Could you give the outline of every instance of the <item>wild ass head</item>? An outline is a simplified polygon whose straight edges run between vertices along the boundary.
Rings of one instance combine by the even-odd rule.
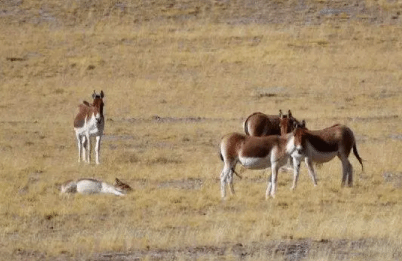
[[[307,130],[305,120],[301,120],[303,121],[300,123],[295,122],[293,125],[293,142],[294,148],[297,153],[299,156],[304,154],[304,149],[306,146],[306,137],[305,133]]]
[[[300,124],[293,116],[290,110],[288,110],[288,114],[287,115],[282,113],[282,110],[279,110],[279,127],[282,135],[292,132],[295,128],[295,126],[299,126]]]
[[[93,104],[92,105],[94,108],[94,115],[98,123],[100,123],[104,116],[103,113],[104,101],[103,103],[104,93],[105,92],[101,91],[100,94],[97,94],[94,89],[94,92],[92,96],[93,100]]]
[[[117,178],[115,180],[115,185],[114,183],[115,188],[123,193],[126,193],[132,191],[132,188],[127,184],[121,181]]]

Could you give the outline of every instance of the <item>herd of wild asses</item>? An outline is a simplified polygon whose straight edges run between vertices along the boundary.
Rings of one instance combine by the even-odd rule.
[[[237,163],[248,169],[262,169],[271,168],[272,175],[268,180],[265,198],[275,197],[278,171],[290,161],[294,174],[292,189],[296,188],[301,163],[304,159],[307,166],[309,174],[315,186],[317,185],[316,176],[312,163],[326,163],[337,156],[341,161],[343,174],[341,185],[353,186],[353,167],[348,159],[351,149],[363,168],[362,160],[358,153],[355,138],[351,129],[344,125],[337,124],[321,130],[307,130],[305,121],[298,121],[292,114],[290,110],[285,115],[280,109],[278,115],[269,115],[259,112],[254,113],[247,117],[244,123],[244,133],[229,133],[222,138],[220,144],[220,155],[224,165],[220,176],[221,186],[221,197],[226,198],[226,184],[229,185],[231,193],[235,193],[233,183],[233,174],[237,174],[235,168]],[[104,94],[102,90],[99,95],[94,91],[92,104],[86,101],[79,105],[77,114],[74,120],[74,129],[76,134],[78,149],[78,162],[82,160],[89,163],[91,151],[90,137],[94,136],[96,141],[95,148],[95,163],[99,164],[100,145],[104,127],[103,102]],[[109,184],[95,179],[88,178],[72,181],[67,181],[61,187],[61,193],[80,193],[84,194],[103,193],[109,193],[117,195],[124,195],[131,190],[130,186],[117,179],[114,185]]]
[[[221,173],[221,195],[223,199],[226,195],[226,184],[228,183],[232,194],[234,194],[233,179],[234,170],[237,163],[239,163],[246,168],[253,169],[264,169],[270,167],[272,172],[271,177],[268,181],[266,192],[266,199],[270,196],[275,197],[277,182],[277,176],[279,168],[285,165],[290,158],[293,166],[294,175],[292,189],[295,189],[299,174],[301,161],[304,160],[314,184],[317,185],[316,176],[313,166],[313,162],[318,163],[324,163],[330,161],[336,156],[341,160],[343,169],[342,182],[343,187],[347,181],[347,185],[352,187],[353,181],[353,168],[348,158],[352,148],[354,154],[359,161],[363,169],[363,164],[357,150],[355,137],[351,129],[344,125],[337,124],[321,130],[307,130],[305,121],[300,122],[294,118],[290,110],[286,116],[280,110],[278,115],[268,115],[258,112],[251,115],[244,121],[244,130],[246,134],[236,133],[231,133],[224,136],[221,141],[220,146],[221,157],[224,163],[224,167]]]

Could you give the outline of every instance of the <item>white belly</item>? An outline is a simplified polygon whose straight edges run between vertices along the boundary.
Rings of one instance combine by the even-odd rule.
[[[78,182],[77,183],[77,192],[80,193],[85,194],[89,194],[100,193],[102,189],[102,183],[100,182],[95,181],[91,180],[82,180]]]
[[[100,122],[102,123],[97,123],[97,122],[94,116],[92,116],[84,125],[83,127],[75,128],[75,132],[80,135],[84,135],[87,133],[91,136],[96,136],[103,135],[104,125],[104,119]]]
[[[270,158],[271,156],[269,153],[268,156],[263,158],[249,157],[239,157],[239,160],[241,164],[242,165],[246,168],[251,169],[265,169],[271,167],[271,162]]]

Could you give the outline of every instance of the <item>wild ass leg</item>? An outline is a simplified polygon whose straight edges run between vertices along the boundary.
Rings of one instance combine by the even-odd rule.
[[[97,164],[101,163],[99,161],[100,145],[101,140],[101,136],[96,136],[96,144],[95,148],[96,164]]]
[[[86,156],[86,152],[87,148],[85,147],[87,147],[86,136],[81,136],[81,143],[82,157],[82,161],[85,162],[87,161]]]
[[[86,136],[87,147],[86,145],[87,149],[87,163],[91,163],[90,162],[91,146],[90,137],[88,133]]]
[[[232,196],[233,195],[235,194],[233,183],[233,170],[235,167],[237,162],[231,163],[229,163],[225,162],[224,167],[221,173],[220,180],[221,178],[221,195],[222,199],[225,198],[226,194],[226,184],[230,183],[229,184]]]
[[[81,149],[82,151],[81,142],[81,136],[78,134],[76,134],[78,149],[78,162],[82,161],[81,160]]]
[[[265,198],[268,199],[269,196],[272,190],[272,172],[270,176],[269,174],[268,180],[268,184],[267,186]]]
[[[345,186],[346,182],[346,179],[348,182],[348,186],[350,186],[350,188],[353,184],[353,168],[351,164],[348,159],[349,158],[343,157],[341,158],[342,166],[342,181],[341,185],[342,187]]]
[[[226,185],[228,173],[228,171],[230,171],[231,170],[227,168],[226,165],[225,165],[222,171],[220,176],[221,184],[221,198],[224,199],[226,195]]]
[[[309,174],[313,182],[314,186],[317,186],[316,175],[313,165],[313,164],[312,160],[308,157],[306,157],[305,160],[306,166],[307,164]]]
[[[230,190],[232,195],[235,195],[234,187],[233,182],[233,169],[230,169],[229,173],[227,177],[227,183],[229,184]]]
[[[271,197],[275,198],[277,183],[277,178],[279,167],[280,166],[276,163],[275,163],[271,165],[272,174],[271,175],[271,184],[268,183],[267,189],[266,192],[266,199],[270,198],[269,197],[269,193],[270,193]]]
[[[293,184],[291,188],[291,190],[294,190],[296,188],[299,175],[300,169],[300,165],[301,165],[300,161],[294,158],[291,158],[291,161],[293,166],[294,176],[293,180]]]
[[[348,186],[351,187],[353,186],[353,167],[349,161],[348,160],[350,168],[349,169],[348,182]]]

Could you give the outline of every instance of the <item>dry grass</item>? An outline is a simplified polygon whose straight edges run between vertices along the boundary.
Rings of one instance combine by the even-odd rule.
[[[42,7],[49,15],[40,12],[40,2],[30,1],[4,7],[7,12],[22,11],[5,17],[0,28],[1,85],[0,164],[2,179],[0,186],[0,251],[2,259],[91,259],[108,260],[118,253],[131,259],[213,259],[284,260],[305,258],[312,260],[397,260],[401,258],[402,171],[399,156],[402,147],[401,134],[402,46],[400,42],[402,32],[393,13],[363,13],[371,18],[351,19],[351,14],[317,18],[311,25],[299,21],[310,19],[309,13],[295,13],[295,23],[269,24],[256,22],[234,23],[231,17],[241,21],[239,6],[223,1],[197,7],[196,1],[180,2],[179,6],[163,1],[144,6],[137,1],[120,10],[113,1],[101,1],[98,8],[64,4],[55,0]],[[264,201],[266,174],[261,171],[245,171],[243,180],[235,179],[237,195],[224,202],[220,200],[218,177],[222,167],[216,147],[222,135],[234,131],[242,132],[242,120],[254,111],[277,113],[279,109],[290,109],[297,118],[306,119],[309,129],[323,128],[338,122],[349,125],[356,134],[360,154],[365,160],[365,172],[361,171],[358,161],[351,156],[355,172],[355,187],[340,189],[340,162],[335,160],[318,168],[319,185],[314,189],[304,166],[296,192],[289,191],[292,177],[287,173],[280,173],[277,199]],[[76,105],[89,97],[94,89],[105,91],[106,134],[102,144],[101,166],[78,164],[72,122]],[[126,197],[100,196],[59,197],[58,184],[66,180],[81,177],[98,177],[110,182],[117,176],[128,182],[135,190]],[[367,10],[400,10],[397,3],[366,1]],[[272,11],[272,17],[282,10],[290,10],[293,2],[271,1],[277,5]],[[330,1],[309,1],[318,13]],[[162,22],[149,18],[156,13]],[[184,15],[197,18],[180,20]],[[382,20],[370,21],[375,16]],[[392,173],[385,179],[383,173]]]

